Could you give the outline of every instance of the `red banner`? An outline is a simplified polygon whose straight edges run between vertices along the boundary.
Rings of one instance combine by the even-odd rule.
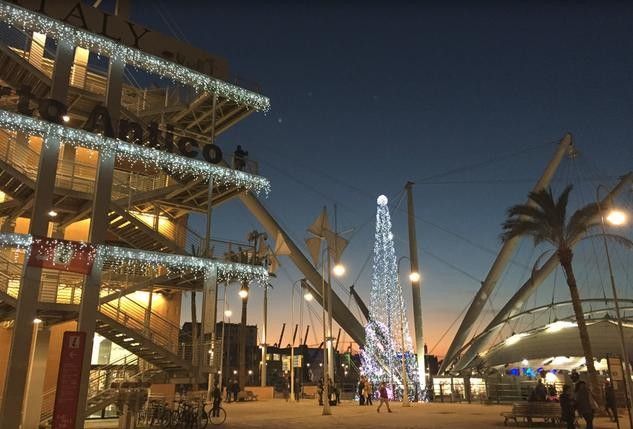
[[[35,238],[31,247],[30,256],[28,261],[28,265],[59,270],[69,271],[84,274],[89,274],[92,268],[96,252],[96,248],[92,245],[88,243],[50,238]]]
[[[86,335],[85,332],[79,332],[68,331],[64,332],[55,399],[52,424],[52,429],[74,429],[77,417],[77,405],[79,393],[83,360]]]

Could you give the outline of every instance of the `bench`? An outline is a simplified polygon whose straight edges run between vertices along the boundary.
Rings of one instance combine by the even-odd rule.
[[[243,391],[238,392],[237,400],[240,402],[245,401],[255,401],[258,399],[256,394],[253,391],[247,390]]]
[[[548,423],[554,426],[561,425],[561,412],[559,403],[555,402],[519,402],[513,404],[511,412],[505,412],[500,415],[504,417],[504,425],[508,425],[508,421],[513,420],[517,426],[520,422],[530,425],[534,419],[541,419],[544,423]]]

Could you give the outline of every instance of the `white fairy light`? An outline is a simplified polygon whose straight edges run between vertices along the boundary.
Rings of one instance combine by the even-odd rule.
[[[213,93],[247,107],[259,111],[267,111],[271,108],[269,98],[218,79],[190,69],[186,67],[158,57],[124,45],[106,37],[83,30],[49,17],[0,0],[0,20],[21,29],[38,32],[59,40],[65,40],[77,47],[82,47],[93,51],[100,55],[106,55],[113,59],[117,59],[133,66],[173,80],[194,88],[199,91]]]
[[[43,120],[0,109],[0,127],[14,131],[21,131],[31,135],[43,136],[46,145],[46,137],[57,136],[65,143],[75,147],[81,147],[115,155],[126,160],[131,163],[139,163],[145,166],[153,166],[158,167],[176,175],[185,175],[200,178],[206,181],[211,177],[216,185],[234,186],[241,189],[267,194],[270,190],[270,183],[266,178],[241,171],[167,152],[126,142],[122,140],[107,137],[86,131],[48,122]]]
[[[162,267],[173,272],[189,272],[203,276],[207,275],[215,271],[219,282],[232,280],[265,282],[269,276],[265,267],[253,265],[219,261],[205,258],[156,252],[105,245],[92,245],[86,242],[73,241],[72,243],[80,249],[84,247],[93,253],[93,258],[87,258],[86,261],[94,259],[96,263],[110,262],[123,267],[129,266],[135,269],[142,268],[153,268]],[[31,234],[0,233],[0,246],[25,250],[29,250],[33,244],[40,244],[39,252],[44,254],[57,252],[59,247],[69,242],[62,240],[34,238]]]

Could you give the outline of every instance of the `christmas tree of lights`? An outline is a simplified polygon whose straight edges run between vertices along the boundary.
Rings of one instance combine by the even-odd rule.
[[[372,283],[370,298],[370,309],[369,320],[365,328],[366,344],[361,353],[363,374],[377,387],[380,382],[387,382],[388,386],[393,384],[393,397],[401,399],[403,391],[403,376],[407,378],[410,399],[415,395],[417,375],[415,356],[412,350],[412,343],[409,333],[406,315],[406,307],[398,281],[397,263],[396,259],[387,197],[381,194],[377,200],[376,230],[375,235]],[[403,353],[405,359],[404,372],[402,362]]]

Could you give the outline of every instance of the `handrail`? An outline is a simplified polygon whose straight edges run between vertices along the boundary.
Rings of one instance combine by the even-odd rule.
[[[136,375],[128,376],[128,369],[139,365],[140,361],[136,355],[130,353],[106,365],[96,369],[90,372],[88,390],[88,397],[91,398],[109,389],[108,381],[119,377],[115,376],[122,371],[124,379],[132,378]],[[56,392],[57,388],[53,388],[43,393],[42,407],[40,417],[40,421],[45,421],[52,418]]]
[[[118,299],[101,304],[99,308],[100,312],[106,316],[134,331],[173,353],[177,353],[178,338],[180,331],[180,327],[153,311],[150,311],[145,307],[125,295]]]

